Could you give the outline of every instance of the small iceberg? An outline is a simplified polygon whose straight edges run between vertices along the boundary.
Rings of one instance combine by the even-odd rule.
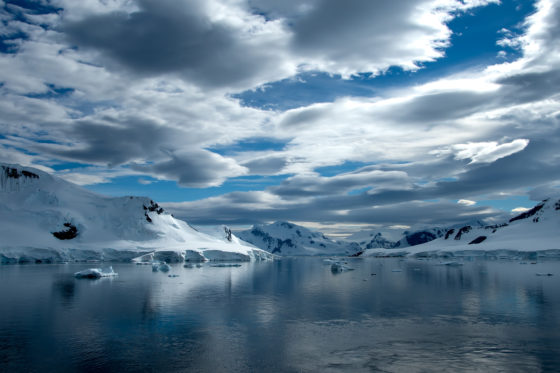
[[[111,265],[110,267],[106,268],[92,268],[77,272],[74,275],[75,278],[100,279],[98,278],[117,276],[118,274],[114,272],[114,271]]]
[[[455,261],[450,261],[446,262],[441,262],[436,265],[445,266],[456,267],[463,266],[463,263],[462,263]]]
[[[331,272],[333,273],[337,273],[354,270],[354,269],[349,267],[345,265],[340,262],[333,262],[331,266]]]
[[[155,272],[161,271],[162,272],[168,272],[171,268],[166,262],[162,262],[156,261],[152,263],[152,271]]]

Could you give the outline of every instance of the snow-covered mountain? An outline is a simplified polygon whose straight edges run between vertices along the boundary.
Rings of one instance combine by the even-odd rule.
[[[375,256],[384,255],[449,256],[460,256],[485,255],[489,252],[502,252],[506,255],[518,255],[523,257],[528,256],[541,255],[560,256],[560,199],[551,199],[543,201],[531,209],[500,224],[485,226],[466,225],[455,228],[448,229],[441,237],[419,245],[393,250],[382,250],[378,249],[366,250],[365,256],[371,255]]]
[[[363,249],[380,248],[392,248],[396,242],[384,236],[382,232],[366,231],[362,231],[355,233],[345,239],[349,241],[357,242]]]
[[[267,225],[255,225],[250,229],[237,233],[241,239],[269,252],[279,255],[287,256],[298,255],[356,255],[362,251],[361,246],[354,242],[336,241],[330,239],[319,232],[314,232],[304,227],[286,222],[277,222]]]
[[[95,194],[69,182],[36,169],[0,163],[0,252],[0,262],[87,260],[128,260],[142,255],[146,258],[163,258],[176,261],[187,260],[243,260],[271,258],[270,254],[243,242],[229,232],[224,231],[222,235],[210,235],[199,232],[186,223],[165,212],[158,204],[146,197],[108,197]]]

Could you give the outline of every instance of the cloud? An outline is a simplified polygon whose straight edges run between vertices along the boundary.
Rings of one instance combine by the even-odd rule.
[[[78,21],[71,21],[65,24],[63,29],[70,42],[80,47],[97,51],[126,68],[138,74],[150,76],[173,74],[205,88],[220,87],[242,87],[246,88],[293,74],[296,68],[288,59],[279,63],[278,57],[282,58],[284,31],[277,22],[265,22],[258,16],[246,14],[231,4],[208,1],[191,1],[187,2],[164,0],[156,2],[144,0],[137,0],[135,9],[127,12],[123,10],[106,13],[89,15]],[[216,11],[225,12],[219,15]]]
[[[297,218],[302,221],[408,225],[487,216],[497,213],[486,206],[459,204],[456,200],[479,200],[482,195],[504,193],[543,195],[560,186],[559,130],[560,126],[558,87],[560,83],[559,3],[547,0],[537,2],[537,11],[526,20],[520,35],[508,34],[509,41],[519,47],[519,60],[474,68],[415,85],[379,90],[376,97],[341,97],[333,102],[318,103],[286,111],[267,111],[243,106],[229,94],[285,78],[296,77],[298,72],[320,71],[330,74],[378,73],[393,65],[415,70],[424,62],[443,57],[450,35],[450,21],[472,7],[486,5],[486,1],[396,1],[392,2],[313,0],[277,2],[268,0],[232,1],[56,1],[65,11],[39,15],[22,9],[16,17],[2,7],[2,28],[26,35],[13,39],[14,53],[0,55],[0,158],[47,167],[63,162],[79,162],[96,166],[86,171],[58,172],[81,183],[103,182],[123,174],[173,180],[186,187],[212,187],[239,175],[280,175],[278,184],[259,191],[224,195],[175,207],[186,217],[200,223],[213,220],[247,222]],[[219,151],[253,138],[277,140],[283,146],[258,149],[242,146],[229,153]],[[326,177],[319,174],[320,167],[347,165],[354,161],[368,166]]]
[[[484,142],[476,143],[458,144],[451,147],[456,159],[471,159],[471,163],[491,163],[501,158],[506,157],[523,150],[529,144],[529,140],[525,139],[518,139],[511,142],[498,145],[498,142]]]
[[[290,198],[306,196],[320,197],[320,196],[344,194],[356,189],[389,187],[395,189],[406,188],[410,186],[411,182],[406,173],[401,171],[394,171],[366,170],[361,169],[354,172],[341,174],[331,177],[323,177],[316,174],[303,175],[299,175],[288,178],[279,185],[269,189],[272,193],[285,198]]]
[[[140,165],[133,164],[131,169],[143,172],[166,179],[176,180],[180,186],[199,188],[220,185],[228,178],[242,175],[247,172],[246,168],[240,166],[233,160],[205,150],[182,150],[171,154],[171,159],[156,163]]]
[[[279,156],[266,156],[264,157],[256,158],[241,164],[248,168],[250,174],[267,175],[276,174],[281,172],[288,163],[288,161],[285,157]]]
[[[463,199],[461,199],[457,201],[457,203],[463,205],[468,206],[472,206],[476,204],[476,202],[471,200]]]

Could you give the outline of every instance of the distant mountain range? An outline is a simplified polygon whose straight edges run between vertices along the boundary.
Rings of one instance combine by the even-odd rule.
[[[445,254],[451,252],[497,250],[539,251],[560,252],[560,199],[547,199],[533,208],[500,224],[489,226],[480,221],[445,228],[437,227],[404,233],[392,240],[377,232],[359,232],[359,242],[331,239],[321,233],[287,222],[257,225],[236,235],[226,226],[208,227],[198,230],[169,214],[155,202],[146,197],[109,197],[98,195],[66,181],[36,169],[0,163],[0,262],[51,262],[73,260],[130,260],[140,256],[143,260],[162,259],[169,261],[198,260],[237,260],[270,259],[273,254],[281,256],[308,255],[380,256]]]
[[[213,234],[206,234],[198,231],[185,222],[175,218],[149,198],[128,196],[115,198],[98,195],[66,181],[36,169],[16,165],[0,164],[0,262],[55,262],[73,260],[130,260],[141,255],[145,260],[160,259],[171,261],[196,260],[236,260],[271,259],[272,255],[240,240],[226,227],[216,228]]]
[[[496,250],[539,251],[560,249],[560,200],[548,199],[538,204],[533,208],[512,218],[508,221],[495,225],[487,225],[482,221],[477,220],[449,227],[435,227],[412,231],[404,231],[398,240],[391,240],[385,237],[379,232],[361,232],[350,238],[358,238],[358,242],[341,240],[337,241],[332,240],[320,232],[315,232],[301,226],[286,222],[277,222],[266,225],[255,225],[250,229],[238,233],[240,238],[254,245],[277,255],[344,255],[357,256],[364,255],[391,256],[428,251],[434,253],[462,250]]]
[[[354,242],[336,241],[332,240],[319,232],[315,232],[301,226],[286,222],[276,222],[271,224],[255,225],[250,229],[238,233],[238,236],[243,240],[272,253],[278,255],[288,256],[299,255],[357,255],[363,251],[359,244]]]
[[[395,245],[394,250],[371,249],[366,251],[365,255],[382,256],[388,255],[393,256],[407,255],[422,256],[451,256],[496,255],[530,257],[541,256],[560,257],[560,199],[549,198],[536,205],[531,209],[499,224],[490,225],[468,224],[446,229],[434,239],[424,243],[407,247],[399,247]]]

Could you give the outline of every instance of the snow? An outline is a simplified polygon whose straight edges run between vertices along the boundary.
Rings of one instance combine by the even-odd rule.
[[[114,272],[113,268],[111,266],[107,268],[92,268],[80,271],[75,273],[73,277],[80,278],[96,279],[100,278],[105,277],[110,277],[117,276],[118,274]]]
[[[0,238],[0,263],[87,261],[91,260],[104,261],[126,261],[149,262],[154,260],[170,262],[220,260],[271,260],[274,256],[243,241],[231,234],[228,240],[225,230],[221,236],[210,235],[198,231],[185,222],[175,218],[161,209],[158,205],[147,197],[106,197],[86,190],[78,186],[42,171],[17,165],[0,164]],[[67,239],[56,238],[54,234],[75,230],[75,237]],[[72,235],[58,234],[59,238]]]

